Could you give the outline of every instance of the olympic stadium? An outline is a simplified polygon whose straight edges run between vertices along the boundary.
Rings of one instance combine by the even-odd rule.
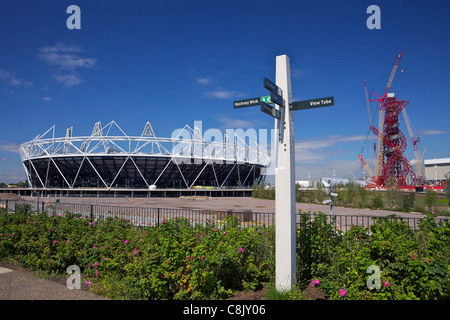
[[[156,137],[150,122],[147,122],[140,136],[128,136],[116,122],[112,121],[103,127],[100,122],[96,122],[90,136],[73,136],[73,127],[67,128],[65,137],[55,137],[55,126],[28,142],[21,144],[19,149],[29,188],[45,190],[57,189],[74,190],[78,189],[113,190],[131,189],[135,190],[186,189],[207,189],[248,188],[262,180],[270,162],[270,155],[258,145],[248,145],[242,137],[223,135],[223,139],[205,140],[199,128],[186,126],[173,133],[171,138]]]

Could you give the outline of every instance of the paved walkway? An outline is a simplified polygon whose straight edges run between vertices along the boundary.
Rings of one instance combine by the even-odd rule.
[[[106,297],[99,296],[87,291],[74,289],[70,290],[64,285],[48,280],[43,279],[26,272],[14,270],[0,266],[0,300],[108,300]]]

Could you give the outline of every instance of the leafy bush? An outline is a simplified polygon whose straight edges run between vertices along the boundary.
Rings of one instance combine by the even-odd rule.
[[[275,267],[274,249],[275,231],[273,227],[263,228],[242,228],[238,219],[230,217],[224,222],[204,225],[194,224],[185,219],[163,221],[159,227],[136,228],[128,221],[121,219],[92,220],[68,213],[63,217],[56,214],[33,214],[22,208],[12,215],[0,208],[0,260],[16,260],[26,267],[42,270],[62,276],[70,264],[78,265],[91,291],[117,299],[194,299],[227,298],[233,290],[259,289],[263,283],[274,279]],[[297,232],[297,290],[293,293],[279,296],[291,299],[305,299],[301,291],[314,279],[320,279],[320,289],[331,299],[450,299],[450,222],[446,220],[437,221],[435,215],[430,214],[421,220],[416,229],[412,229],[408,223],[395,215],[376,219],[369,227],[353,226],[345,232],[341,231],[330,216],[321,213],[313,215],[301,214]],[[369,266],[376,266],[381,270],[380,289],[370,289],[367,285]]]
[[[427,190],[425,196],[425,204],[428,208],[430,212],[432,211],[432,207],[436,204],[438,199],[437,197],[437,193],[433,190]]]
[[[298,250],[298,257],[308,259],[307,250],[314,252],[317,263],[311,263],[311,267],[308,273],[303,274],[309,282],[313,279],[320,279],[320,288],[332,299],[450,299],[450,271],[449,267],[450,257],[450,224],[446,219],[438,222],[430,215],[422,219],[417,230],[411,229],[407,222],[394,216],[379,219],[369,227],[354,226],[344,234],[337,236],[333,236],[333,232],[319,242],[308,244],[311,248]],[[381,269],[380,288],[369,289],[367,285],[368,274],[367,269],[372,265]],[[314,223],[307,227],[311,231],[301,231],[301,233],[314,231]],[[331,241],[335,241],[334,246],[329,245]],[[322,226],[323,231],[328,227]]]
[[[415,201],[415,193],[412,193],[412,192],[405,195],[403,195],[401,199],[401,208],[403,212],[410,212],[413,207],[414,207]]]
[[[381,209],[385,208],[384,207],[383,195],[382,194],[378,194],[374,196],[372,200],[372,208]]]
[[[257,289],[272,276],[273,257],[272,250],[262,249],[261,244],[267,244],[272,235],[266,229],[254,228],[241,228],[239,222],[231,217],[219,225],[193,226],[186,219],[167,220],[159,227],[150,227],[143,230],[134,228],[128,221],[111,218],[95,221],[70,214],[64,216],[40,214],[34,215],[30,213],[9,214],[4,211],[0,214],[0,259],[14,259],[28,267],[62,275],[66,272],[67,267],[74,264],[79,266],[93,292],[120,299],[188,299],[221,298],[228,297],[232,290]]]

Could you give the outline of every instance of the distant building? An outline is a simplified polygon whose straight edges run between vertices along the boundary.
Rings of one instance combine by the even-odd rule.
[[[435,183],[443,183],[446,179],[445,175],[450,173],[450,158],[442,158],[438,159],[432,159],[424,160],[425,170],[425,176],[428,182]]]
[[[302,188],[311,188],[312,186],[312,181],[308,180],[298,180],[300,181],[295,181],[296,185],[297,184]]]

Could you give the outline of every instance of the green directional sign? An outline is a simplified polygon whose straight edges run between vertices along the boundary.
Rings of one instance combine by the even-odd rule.
[[[279,111],[273,107],[263,102],[261,102],[261,111],[275,118],[280,119],[281,117],[281,115]]]
[[[270,97],[271,96],[263,96],[260,101],[268,104],[272,103],[272,101]]]
[[[270,96],[263,96],[261,97],[257,97],[248,99],[238,100],[233,102],[234,108],[234,109],[248,107],[260,105],[261,102],[268,103],[272,103]]]
[[[334,104],[334,97],[327,97],[325,98],[321,98],[306,100],[293,102],[292,105],[292,110],[299,110],[323,107],[333,106]]]

